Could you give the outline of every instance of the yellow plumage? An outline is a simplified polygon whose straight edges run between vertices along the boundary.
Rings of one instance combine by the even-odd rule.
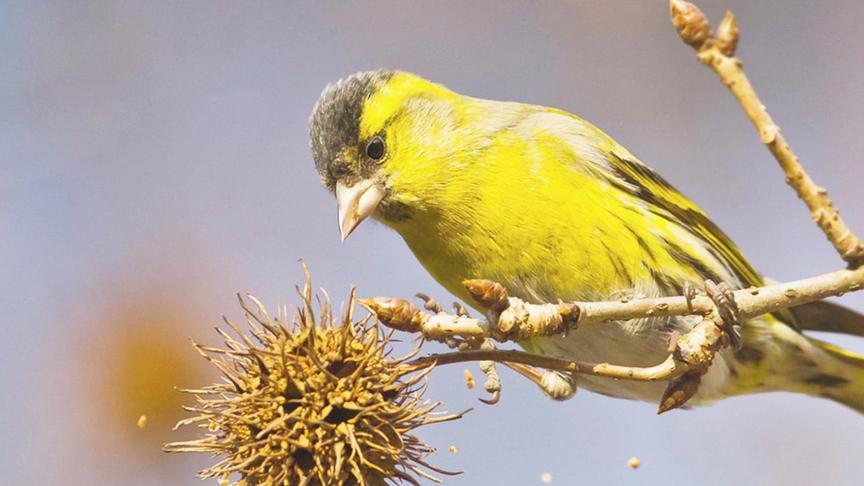
[[[531,301],[586,300],[681,294],[685,281],[700,287],[707,278],[739,287],[763,285],[762,279],[733,244],[701,210],[619,144],[585,120],[561,110],[524,104],[484,100],[463,96],[414,75],[401,72],[374,72],[357,74],[326,89],[312,116],[312,147],[323,182],[338,194],[343,237],[370,214],[398,232],[431,275],[453,294],[471,303],[460,282],[467,278],[486,278],[502,283],[512,295]],[[711,368],[693,402],[702,403],[735,394],[759,391],[788,390],[829,396],[859,409],[864,405],[864,374],[858,356],[806,338],[793,327],[790,313],[751,320],[743,328],[744,347],[736,353],[724,352]],[[684,318],[631,321],[584,329],[563,337],[537,339],[521,344],[531,351],[581,359],[642,366],[658,363],[666,353],[666,339],[673,330],[687,330],[693,323]],[[597,392],[626,398],[656,400],[662,392],[662,384],[612,382],[601,378],[579,377],[579,384]]]

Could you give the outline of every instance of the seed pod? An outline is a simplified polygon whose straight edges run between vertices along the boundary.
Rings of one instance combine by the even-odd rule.
[[[350,308],[355,304],[352,292],[345,319],[335,319],[327,302],[320,304],[316,321],[309,281],[302,292],[303,306],[289,319],[281,313],[273,320],[256,299],[252,307],[242,300],[248,328],[243,330],[227,319],[234,336],[221,330],[225,348],[196,346],[201,354],[223,374],[223,382],[187,392],[196,396],[197,404],[186,408],[197,416],[181,421],[177,426],[196,425],[207,431],[201,439],[165,444],[166,452],[204,452],[222,456],[218,463],[198,474],[202,479],[215,478],[226,484],[236,477],[236,484],[380,485],[401,482],[419,484],[417,475],[428,478],[426,456],[436,451],[412,434],[416,427],[458,418],[462,415],[434,415],[437,404],[423,400],[421,383],[431,368],[420,369],[407,363],[408,358],[396,359],[390,356],[389,340],[373,320],[352,322]]]

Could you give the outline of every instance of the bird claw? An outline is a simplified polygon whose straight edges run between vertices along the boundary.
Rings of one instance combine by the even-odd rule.
[[[686,303],[687,304],[688,312],[693,313],[692,301],[696,298],[697,291],[696,287],[689,281],[685,281],[683,289],[683,292]]]
[[[478,398],[480,401],[488,405],[493,405],[499,402],[501,394],[501,381],[496,368],[496,363],[493,361],[480,361],[478,365],[486,377],[484,384],[484,390],[492,395],[489,399]],[[491,339],[485,339],[480,346],[480,349],[493,350],[497,347]]]
[[[492,393],[491,398],[487,399],[482,398],[478,398],[479,401],[485,404],[489,405],[493,405],[497,404],[500,400],[501,394],[500,389],[496,390],[495,389]]]
[[[708,296],[714,303],[723,324],[722,328],[729,338],[731,344],[734,349],[740,349],[742,344],[740,334],[736,328],[739,324],[738,316],[739,312],[732,288],[725,282],[716,283],[711,280],[705,280],[705,290]]]

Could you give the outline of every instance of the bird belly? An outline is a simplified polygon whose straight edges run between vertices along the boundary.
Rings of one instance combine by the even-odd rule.
[[[565,336],[535,338],[520,344],[530,352],[593,363],[603,363],[639,367],[646,367],[660,364],[669,354],[669,338],[673,330],[683,334],[694,326],[698,319],[688,318],[664,318],[611,322],[593,325],[572,332]],[[659,403],[668,383],[664,382],[646,382],[613,379],[579,374],[575,379],[577,388],[583,388],[593,392],[613,397]],[[730,376],[729,361],[732,357],[722,353],[715,357],[714,363],[702,380],[699,391],[691,400],[690,405],[705,404],[724,397]]]

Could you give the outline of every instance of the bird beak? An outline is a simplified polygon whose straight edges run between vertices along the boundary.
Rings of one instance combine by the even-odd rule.
[[[383,183],[369,179],[362,179],[350,187],[341,182],[337,182],[335,190],[338,209],[338,221],[342,240],[343,242],[361,222],[372,215],[385,194]]]

